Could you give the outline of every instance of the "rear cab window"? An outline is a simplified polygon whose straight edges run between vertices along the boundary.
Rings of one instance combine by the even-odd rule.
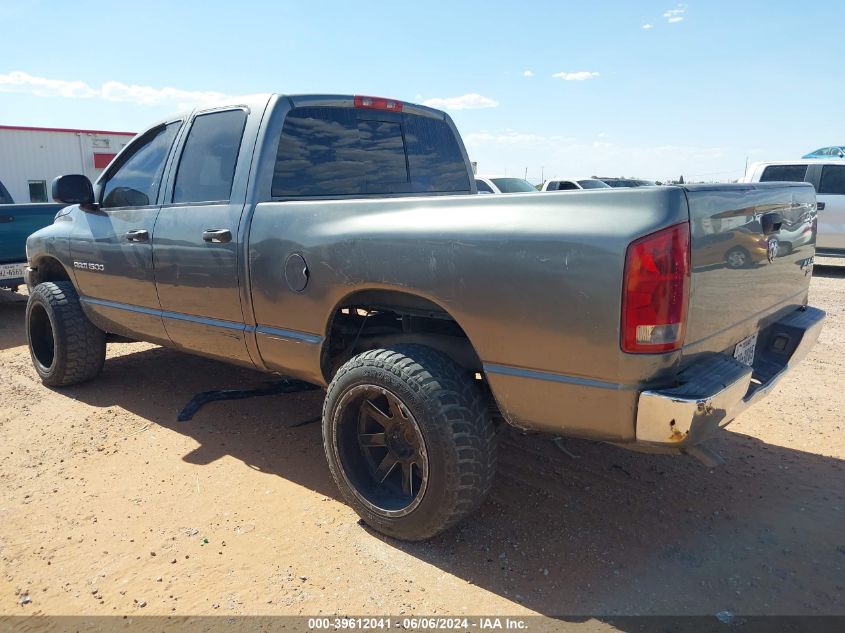
[[[760,182],[776,182],[780,181],[803,182],[807,173],[808,165],[802,165],[770,165],[765,168],[760,178]]]
[[[436,118],[407,113],[364,110],[348,107],[305,106],[292,109],[285,119],[277,152],[271,191],[273,197],[311,197],[438,193],[470,193],[471,187],[467,166],[454,132],[446,122]]]

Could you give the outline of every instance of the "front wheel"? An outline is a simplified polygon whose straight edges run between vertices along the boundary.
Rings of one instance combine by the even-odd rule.
[[[80,383],[92,379],[100,373],[104,363],[106,351],[105,333],[90,322],[83,311],[73,284],[67,281],[41,283],[29,295],[26,312],[26,332],[32,361],[37,373],[45,385],[57,387]]]
[[[427,539],[457,523],[479,507],[491,487],[496,462],[494,429],[482,394],[470,373],[439,352],[421,345],[401,345],[391,349],[372,350],[354,357],[339,369],[328,389],[323,412],[323,433],[325,450],[332,475],[344,497],[369,526],[391,537],[415,541]]]

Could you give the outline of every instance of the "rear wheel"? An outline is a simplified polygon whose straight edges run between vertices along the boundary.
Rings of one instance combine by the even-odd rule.
[[[66,386],[90,380],[99,374],[104,363],[106,350],[105,333],[90,322],[82,310],[78,296],[70,281],[40,283],[30,294],[26,311],[26,333],[33,364],[43,383],[49,386]]]
[[[490,489],[495,469],[495,439],[493,426],[482,395],[470,374],[443,354],[424,346],[408,345],[369,351],[355,357],[342,366],[329,387],[324,406],[323,421],[324,444],[331,472],[344,497],[368,525],[385,534],[405,540],[424,540],[450,527],[477,509]]]

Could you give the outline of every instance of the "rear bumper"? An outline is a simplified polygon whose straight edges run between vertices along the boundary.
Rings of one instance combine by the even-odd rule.
[[[747,408],[767,396],[780,379],[809,352],[818,338],[825,318],[825,312],[809,306],[795,311],[783,319],[774,323],[759,333],[753,367],[746,366],[725,354],[715,354],[685,369],[679,376],[680,385],[669,389],[644,391],[639,395],[636,422],[636,442],[643,445],[681,448],[696,445],[710,437],[717,429],[726,425]]]

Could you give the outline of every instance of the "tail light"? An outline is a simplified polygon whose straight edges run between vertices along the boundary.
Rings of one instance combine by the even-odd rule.
[[[362,109],[370,109],[390,111],[401,112],[403,108],[402,102],[397,100],[378,97],[364,96],[359,95],[354,97],[354,107]]]
[[[682,223],[659,231],[632,242],[627,249],[622,304],[622,319],[621,346],[624,352],[641,353],[654,353],[674,350],[681,347],[683,343],[689,296],[690,278],[690,237],[688,223]]]

